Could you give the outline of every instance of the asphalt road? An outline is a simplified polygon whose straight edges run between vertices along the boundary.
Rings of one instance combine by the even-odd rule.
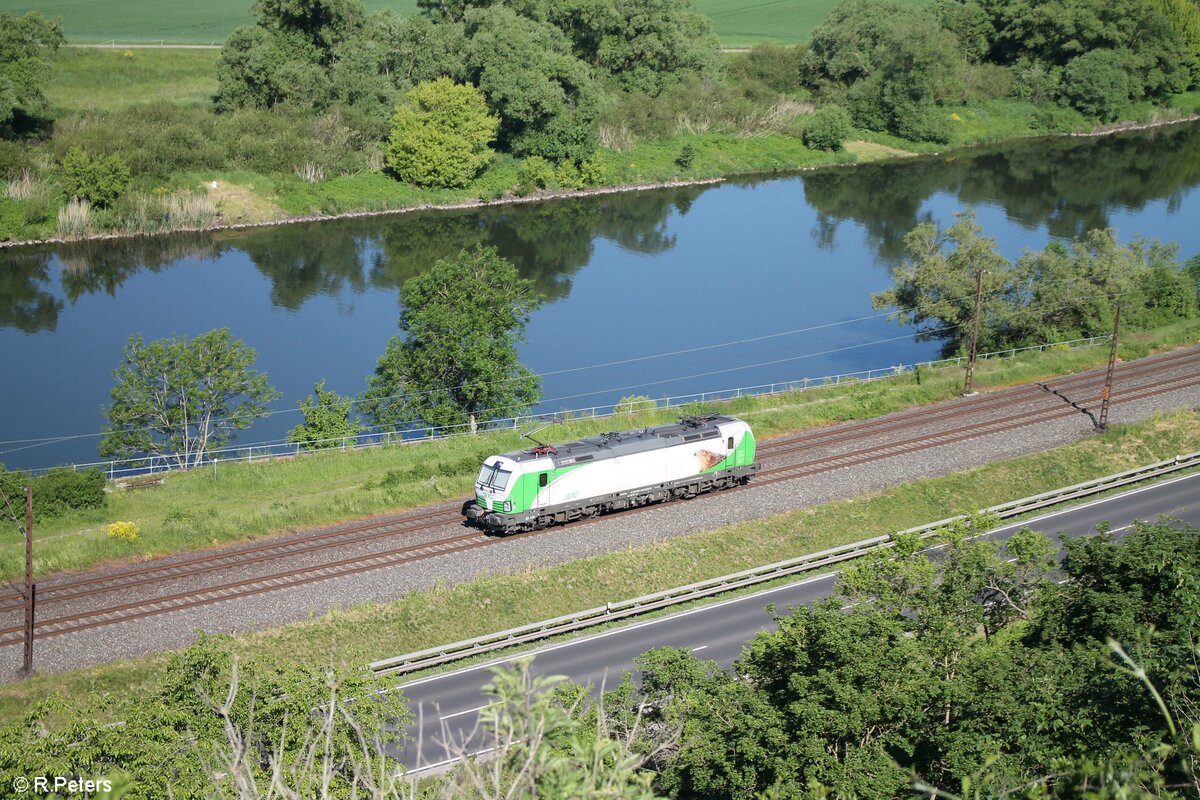
[[[562,676],[594,688],[614,687],[626,671],[634,670],[634,658],[649,649],[666,646],[691,649],[703,658],[728,666],[740,655],[743,647],[756,633],[774,628],[766,607],[770,603],[781,609],[811,603],[832,593],[837,573],[833,573],[589,636],[535,650],[534,672]],[[400,755],[408,769],[428,769],[445,764],[453,755],[480,751],[476,726],[479,711],[488,702],[480,688],[490,679],[489,667],[509,661],[518,656],[511,656],[399,685],[410,702],[417,720],[408,731],[414,740]],[[1076,535],[1093,534],[1101,523],[1109,523],[1115,532],[1128,527],[1134,520],[1151,520],[1166,514],[1200,528],[1200,473],[1166,481],[996,529],[987,536],[999,540],[1026,526],[1054,535],[1060,532]]]

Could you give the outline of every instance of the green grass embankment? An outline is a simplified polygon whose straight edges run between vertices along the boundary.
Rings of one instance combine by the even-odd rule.
[[[60,113],[98,109],[114,110],[139,103],[166,100],[179,105],[209,105],[217,91],[216,68],[219,51],[182,49],[139,49],[135,50],[62,48],[52,58],[52,79],[48,82],[45,92],[50,105]]]
[[[369,604],[333,613],[315,620],[233,638],[234,651],[268,659],[326,665],[332,662],[353,665],[512,627],[832,547],[1119,471],[1200,447],[1200,414],[1184,410],[1132,425],[1114,427],[1108,433],[1047,452],[1001,462],[959,474],[908,483],[881,492],[553,567],[536,567],[412,594],[388,604]],[[37,676],[25,682],[0,687],[0,723],[15,723],[35,702],[57,692],[71,704],[111,702],[108,713],[119,720],[124,703],[157,685],[167,656],[157,655],[57,675]]]
[[[113,491],[105,508],[49,521],[36,527],[35,572],[40,577],[116,560],[134,560],[180,551],[193,550],[465,497],[480,464],[487,455],[522,447],[517,432],[507,430],[434,442],[312,454],[300,458],[256,463],[222,463],[217,467],[169,475],[161,486]],[[768,397],[746,398],[613,418],[572,420],[552,427],[545,435],[562,441],[618,428],[634,428],[676,419],[680,414],[714,410],[738,415],[751,423],[760,439],[846,420],[861,419],[956,396],[961,390],[962,369],[948,368],[923,374],[919,384],[912,374],[865,384],[849,384]],[[1086,350],[1021,354],[1016,358],[984,362],[977,371],[977,384],[984,388],[1017,384],[1100,366],[1108,358],[1105,347]],[[1127,336],[1121,354],[1126,359],[1200,339],[1200,320],[1191,320],[1151,332]],[[23,545],[13,538],[0,544],[0,578],[13,579],[23,574]],[[133,543],[109,537],[106,526],[115,520],[134,522],[141,531]]]

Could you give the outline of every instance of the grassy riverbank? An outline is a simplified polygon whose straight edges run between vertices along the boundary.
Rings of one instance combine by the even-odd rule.
[[[506,628],[807,553],[939,519],[946,516],[1078,482],[1200,447],[1200,414],[1179,411],[1134,425],[1116,427],[1103,435],[1051,451],[998,463],[964,473],[906,484],[878,493],[550,568],[533,568],[413,594],[389,604],[371,604],[334,613],[313,621],[235,637],[231,645],[236,652],[284,662],[355,664]],[[0,686],[0,722],[14,723],[37,701],[57,693],[71,706],[110,702],[106,713],[119,720],[124,703],[158,685],[166,656],[157,655]]]
[[[129,560],[208,547],[465,497],[484,456],[520,447],[516,432],[504,431],[429,443],[321,453],[277,462],[219,464],[218,468],[169,475],[161,486],[113,491],[104,509],[79,513],[42,524],[36,529],[35,570],[39,577],[115,560]],[[923,374],[919,383],[912,374],[867,384],[851,384],[761,398],[748,398],[609,419],[571,421],[551,428],[553,439],[565,440],[621,427],[639,427],[674,419],[680,414],[718,409],[748,419],[760,439],[840,421],[867,418],[955,396],[961,389],[961,369],[948,368]],[[976,377],[984,388],[1017,384],[1100,366],[1108,355],[1103,347],[1088,350],[1023,354],[1015,358],[982,363]],[[1127,337],[1122,346],[1123,359],[1200,340],[1200,320],[1188,320],[1163,329]],[[23,571],[23,548],[16,539],[0,543],[0,577],[14,579]],[[115,521],[135,522],[141,533],[133,542],[110,538],[106,526]]]
[[[377,141],[354,142],[356,135],[339,114],[317,116],[288,109],[216,115],[211,111],[217,50],[62,50],[53,56],[54,71],[45,91],[57,119],[51,139],[21,145],[23,154],[8,153],[10,174],[32,177],[12,180],[0,202],[0,242],[51,240],[113,234],[137,235],[184,229],[212,229],[241,224],[282,223],[298,219],[575,194],[579,190],[629,187],[798,170],[933,152],[1036,135],[1089,132],[1097,125],[1074,111],[1012,99],[977,99],[969,104],[940,106],[936,113],[949,124],[949,143],[914,142],[864,130],[853,131],[842,153],[808,149],[800,136],[813,105],[802,93],[778,94],[766,89],[740,54],[731,54],[727,75],[715,95],[684,89],[665,94],[649,105],[625,96],[598,120],[601,145],[586,170],[533,168],[507,154],[498,154],[488,168],[465,188],[428,190],[399,181],[382,170],[382,144]],[[55,168],[72,146],[95,152],[111,149],[113,141],[138,144],[127,154],[134,178],[115,206],[63,217],[66,200]],[[1200,91],[1176,96],[1168,109],[1142,104],[1126,108],[1122,125],[1153,125],[1194,115],[1200,108]]]

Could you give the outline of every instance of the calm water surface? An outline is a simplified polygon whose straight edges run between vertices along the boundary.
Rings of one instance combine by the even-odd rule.
[[[95,460],[101,414],[124,343],[135,332],[147,340],[226,327],[258,351],[258,366],[284,394],[277,413],[239,436],[242,443],[279,439],[301,419],[292,409],[320,378],[341,394],[358,394],[397,324],[399,286],[439,258],[479,242],[497,246],[548,298],[529,325],[521,359],[545,377],[543,411],[591,406],[636,393],[655,397],[861,370],[936,357],[937,344],[915,342],[904,328],[882,317],[696,352],[604,366],[617,361],[748,339],[871,315],[869,295],[890,285],[889,268],[903,258],[902,236],[920,221],[951,225],[953,213],[970,207],[1006,256],[1109,225],[1126,241],[1139,235],[1178,243],[1183,258],[1200,252],[1200,125],[1100,138],[1035,141],[934,157],[787,177],[464,212],[415,214],[191,237],[174,237],[0,253],[0,355],[5,365],[0,404],[0,461],[12,468]],[[53,443],[16,441],[69,436]]]

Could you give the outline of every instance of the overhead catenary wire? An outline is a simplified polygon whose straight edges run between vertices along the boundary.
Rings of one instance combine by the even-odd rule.
[[[762,362],[672,378],[543,399],[538,402],[543,404],[613,392],[618,392],[784,363],[911,338],[928,338],[963,327],[966,322],[930,330],[923,329],[896,336],[853,345]],[[894,310],[854,318],[736,340],[585,366],[535,373],[538,378],[587,370],[604,368],[745,344],[847,325],[897,314]],[[19,444],[24,446],[0,450],[0,454],[12,453],[71,441],[106,436],[109,432],[98,431],[87,433],[24,439],[0,440],[0,445]],[[455,390],[460,387],[439,387],[415,393],[403,393],[382,397],[377,400],[414,399],[438,392]],[[1115,300],[1144,291],[1143,287],[1134,287],[1124,292],[1104,295],[1108,300]],[[254,418],[301,412],[300,406],[266,412]],[[1074,303],[1063,303],[1051,308],[1038,310],[1044,315],[1068,307]],[[155,431],[157,426],[122,430],[130,433]],[[236,415],[214,419],[217,425],[238,419]],[[480,414],[505,411],[509,408],[480,409]],[[973,294],[944,301],[955,302],[974,298]],[[511,382],[513,377],[483,384],[494,385]],[[1003,292],[992,293],[988,300],[1002,296]]]

